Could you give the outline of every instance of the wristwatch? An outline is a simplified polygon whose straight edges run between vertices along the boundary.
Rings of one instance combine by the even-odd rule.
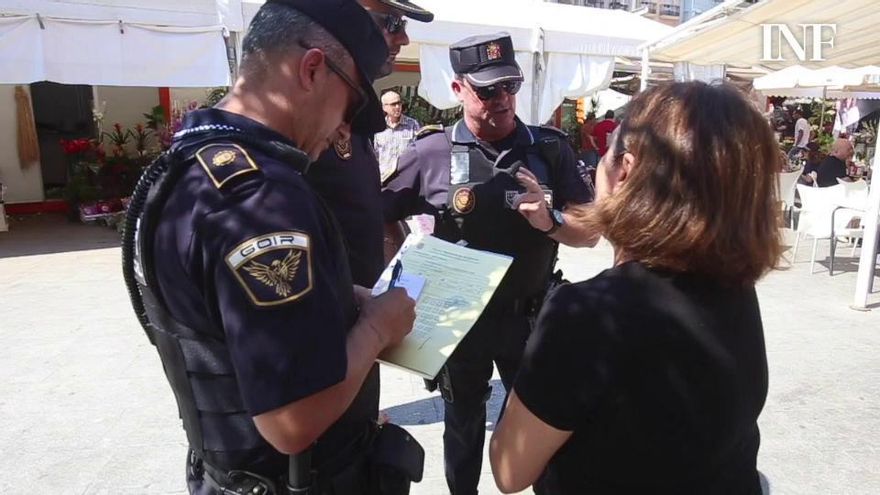
[[[565,222],[563,214],[560,210],[552,208],[548,206],[548,211],[550,218],[552,222],[552,226],[547,230],[541,232],[547,235],[551,235],[557,231]]]

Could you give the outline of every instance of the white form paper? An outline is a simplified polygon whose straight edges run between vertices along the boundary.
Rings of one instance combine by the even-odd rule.
[[[400,258],[403,270],[400,283],[409,292],[421,283],[421,289],[416,291],[416,321],[412,331],[401,344],[382,353],[379,360],[384,363],[400,367],[427,378],[434,378],[460,341],[467,333],[485,308],[512,262],[511,257],[464,247],[432,237],[410,234],[373,289],[373,295],[386,291],[393,266]]]

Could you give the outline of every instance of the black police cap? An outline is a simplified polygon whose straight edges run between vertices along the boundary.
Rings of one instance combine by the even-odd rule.
[[[361,87],[369,100],[367,105],[352,124],[354,130],[369,132],[377,132],[385,127],[384,113],[372,85],[389,56],[389,51],[384,36],[369,14],[354,0],[268,0],[266,4],[272,3],[287,6],[300,12],[313,20],[333,36],[350,54],[361,77]]]
[[[433,13],[407,0],[379,0],[379,2],[388,6],[398,11],[404,16],[423,22],[431,22],[434,17]]]
[[[465,76],[472,85],[480,87],[493,85],[501,82],[514,80],[523,81],[523,74],[515,59],[515,55],[511,38],[505,32],[496,34],[468,37],[450,46],[450,61],[454,72]]]

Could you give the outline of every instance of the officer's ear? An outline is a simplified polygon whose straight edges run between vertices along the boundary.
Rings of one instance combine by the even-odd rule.
[[[323,76],[324,60],[325,55],[320,49],[309,49],[300,57],[298,74],[300,84],[305,90],[310,91],[322,85]]]
[[[461,103],[463,97],[462,94],[463,89],[463,84],[461,80],[457,78],[453,78],[451,85],[451,89]]]

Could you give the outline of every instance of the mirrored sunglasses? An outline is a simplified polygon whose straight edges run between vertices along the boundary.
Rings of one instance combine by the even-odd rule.
[[[487,101],[492,99],[498,96],[500,91],[503,91],[510,95],[516,95],[519,91],[521,89],[522,81],[506,81],[494,85],[482,87],[471,86],[474,92],[480,100]]]
[[[373,12],[370,13],[377,25],[383,29],[389,34],[393,35],[402,31],[405,27],[407,23],[407,20],[400,16],[395,14],[384,14]]]

